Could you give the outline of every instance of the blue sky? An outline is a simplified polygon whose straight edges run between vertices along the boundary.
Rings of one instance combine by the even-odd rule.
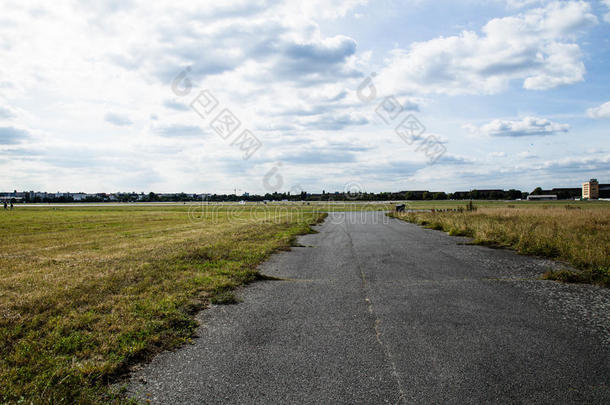
[[[8,0],[0,5],[0,190],[218,192],[330,191],[356,187],[369,192],[421,189],[453,191],[480,188],[574,187],[591,177],[610,183],[610,1],[469,0],[405,1],[314,0],[309,2],[272,0],[207,2],[159,1],[24,2]],[[197,113],[190,105],[203,95],[216,107],[208,114]],[[227,110],[239,127],[214,126],[215,118]],[[395,129],[402,121],[419,125],[401,133]],[[363,97],[363,89],[375,89],[375,97]]]

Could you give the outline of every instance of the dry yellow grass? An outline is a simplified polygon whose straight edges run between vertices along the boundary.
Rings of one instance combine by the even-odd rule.
[[[108,384],[130,364],[161,349],[178,345],[190,337],[195,326],[192,314],[211,300],[231,301],[231,289],[257,278],[256,266],[275,250],[288,248],[295,235],[309,231],[309,224],[321,218],[319,213],[275,212],[271,218],[268,212],[236,208],[202,215],[189,215],[187,207],[173,207],[24,209],[0,213],[0,388],[0,402],[69,403],[120,400],[120,396],[109,396]]]
[[[513,248],[520,253],[537,255],[559,259],[569,263],[579,269],[584,271],[597,281],[607,283],[610,266],[610,206],[575,206],[556,206],[546,205],[491,207],[480,207],[476,211],[452,212],[413,212],[402,215],[393,213],[394,216],[432,228],[446,231],[453,235],[462,235],[474,238],[475,243],[497,245]]]

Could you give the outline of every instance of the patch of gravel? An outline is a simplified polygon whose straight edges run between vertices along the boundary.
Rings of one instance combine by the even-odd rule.
[[[497,276],[497,280],[509,282],[516,287],[520,287],[530,292],[532,298],[540,305],[540,309],[551,314],[559,315],[566,323],[573,325],[579,325],[578,332],[581,336],[589,336],[594,335],[604,345],[610,344],[610,289],[594,285],[567,283],[539,279],[547,270],[575,269],[568,264],[563,262],[532,256],[520,255],[511,249],[495,248],[468,244],[473,240],[465,237],[447,237],[446,233],[429,229],[427,237],[442,249],[443,245],[459,245],[462,249],[451,249],[451,254],[459,259],[479,262],[481,266],[491,269]]]
[[[473,239],[459,236],[450,236],[446,233],[441,231],[426,229],[426,237],[429,243],[442,253],[444,245],[448,248],[452,257],[467,262],[477,261],[481,266],[490,270],[499,278],[516,279],[539,279],[547,270],[573,269],[569,264],[559,261],[534,256],[522,255],[511,249],[507,248],[494,248],[481,245],[472,244]],[[457,244],[460,249],[454,249]]]
[[[610,345],[610,289],[593,285],[583,284],[571,284],[554,281],[534,280],[520,280],[513,283],[518,286],[529,291],[535,299],[539,301],[541,310],[550,313],[559,314],[566,323],[579,326],[577,330],[580,336],[596,336],[603,345]]]

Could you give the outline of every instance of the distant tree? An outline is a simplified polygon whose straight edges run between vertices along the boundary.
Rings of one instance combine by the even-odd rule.
[[[503,199],[505,198],[505,194],[504,192],[496,191],[492,191],[489,196],[490,199],[498,200],[499,199]]]
[[[132,200],[131,195],[129,194],[121,194],[117,196],[119,202],[128,202]]]
[[[537,187],[532,191],[531,195],[540,195],[542,194],[542,190],[541,187]]]
[[[512,200],[522,198],[522,192],[519,190],[514,189],[510,189],[507,193],[507,198],[512,199]]]

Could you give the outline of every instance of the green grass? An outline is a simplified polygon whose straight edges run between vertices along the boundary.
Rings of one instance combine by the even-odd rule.
[[[178,205],[153,207],[101,207],[21,208],[8,212],[0,212],[0,370],[0,402],[67,403],[121,402],[126,400],[109,388],[136,362],[145,360],[161,350],[177,347],[190,339],[196,326],[193,315],[210,303],[227,304],[237,302],[232,289],[258,279],[257,266],[275,251],[290,248],[296,235],[310,232],[310,226],[325,216],[312,209],[278,211],[270,214],[268,210],[224,207],[206,211]]]
[[[433,229],[445,231],[454,236],[465,236],[473,238],[473,243],[490,246],[511,248],[522,254],[535,255],[556,259],[570,264],[577,270],[549,271],[542,278],[570,282],[589,282],[610,287],[610,203],[602,201],[592,202],[562,202],[537,202],[505,203],[497,202],[482,204],[475,202],[476,211],[450,211],[391,213],[392,216]],[[439,206],[433,207],[421,204],[415,207],[419,209],[434,208],[439,211]],[[448,204],[444,208],[457,208]]]

